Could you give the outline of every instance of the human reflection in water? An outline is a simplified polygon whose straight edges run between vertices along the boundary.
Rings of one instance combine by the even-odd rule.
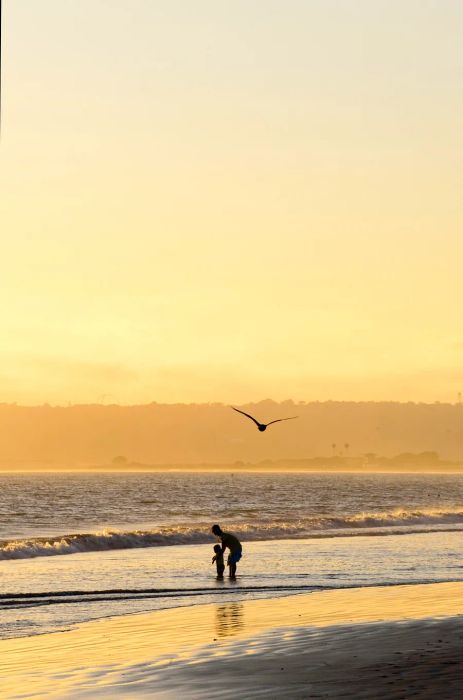
[[[218,638],[221,638],[233,636],[239,633],[244,627],[244,608],[242,603],[236,602],[231,602],[217,606],[216,611],[216,634]]]

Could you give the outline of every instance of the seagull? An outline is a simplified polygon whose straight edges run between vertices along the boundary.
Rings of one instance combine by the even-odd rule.
[[[293,417],[278,419],[271,421],[266,424],[259,423],[256,419],[249,414],[234,407],[230,407],[234,410],[240,413],[249,418],[256,424],[259,431],[264,432],[268,426],[274,423],[297,418],[297,416]]]

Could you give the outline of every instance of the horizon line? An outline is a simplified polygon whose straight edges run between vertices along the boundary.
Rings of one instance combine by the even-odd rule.
[[[201,401],[177,401],[173,402],[163,401],[150,401],[138,403],[124,403],[112,402],[104,403],[100,401],[92,402],[79,402],[53,403],[46,401],[39,403],[19,403],[15,401],[0,401],[0,407],[31,408],[59,408],[98,407],[106,408],[113,407],[127,408],[157,406],[210,406],[230,408],[233,404],[239,406],[254,406],[264,403],[272,403],[276,405],[284,404],[289,402],[297,406],[316,404],[384,404],[442,406],[463,406],[462,401],[425,401],[390,399],[364,399],[360,400],[348,399],[327,399],[295,400],[290,398],[279,401],[271,398],[252,400],[243,402]]]

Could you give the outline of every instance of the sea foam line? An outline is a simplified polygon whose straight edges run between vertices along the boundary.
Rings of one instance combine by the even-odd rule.
[[[457,508],[446,510],[399,510],[381,513],[371,513],[365,512],[352,515],[340,516],[311,517],[287,521],[276,520],[253,523],[227,523],[227,528],[236,533],[243,542],[282,539],[300,539],[376,535],[387,535],[458,530],[463,527],[463,510]],[[108,529],[93,533],[76,533],[54,536],[7,540],[0,540],[0,560],[23,559],[38,557],[123,549],[207,543],[211,542],[210,525],[201,524],[196,526],[182,525],[174,527],[162,527],[150,530],[121,531]]]

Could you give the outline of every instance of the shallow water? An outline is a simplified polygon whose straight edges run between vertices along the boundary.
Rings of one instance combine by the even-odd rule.
[[[66,627],[77,622],[124,613],[209,602],[280,595],[315,589],[463,580],[461,533],[463,526],[463,477],[451,475],[392,475],[244,474],[238,475],[198,474],[94,474],[0,475],[1,493],[0,598],[0,637],[22,636]],[[216,583],[211,559],[214,541],[209,528],[215,520],[239,534],[245,546],[237,583]]]

